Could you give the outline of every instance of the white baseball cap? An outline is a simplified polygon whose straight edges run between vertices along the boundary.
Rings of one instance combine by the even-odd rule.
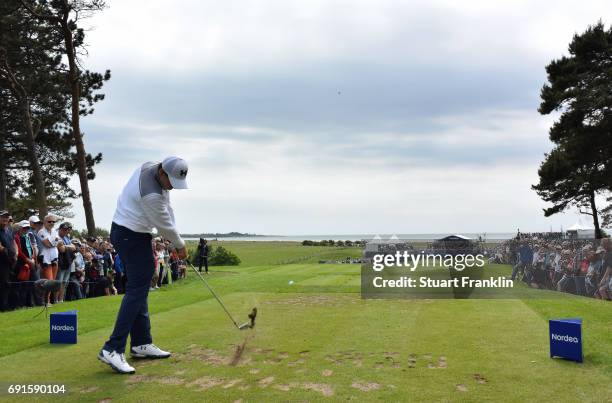
[[[42,221],[38,216],[34,215],[33,215],[29,217],[29,222],[32,223],[41,223]]]
[[[168,175],[171,184],[173,188],[178,189],[188,189],[186,178],[188,170],[188,166],[185,160],[175,156],[171,156],[166,158],[162,162],[162,168]]]
[[[23,228],[30,227],[30,222],[26,220],[23,220],[18,223],[17,222],[18,227]]]

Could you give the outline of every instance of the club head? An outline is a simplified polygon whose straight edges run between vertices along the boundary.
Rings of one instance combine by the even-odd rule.
[[[255,321],[257,314],[257,309],[255,306],[252,310],[252,311],[248,316],[250,320],[250,326],[252,329],[255,325]]]
[[[243,330],[247,329],[254,328],[255,324],[255,320],[257,315],[257,308],[253,308],[251,312],[248,316],[250,320],[251,321],[243,323],[239,326],[238,327],[239,330]]]

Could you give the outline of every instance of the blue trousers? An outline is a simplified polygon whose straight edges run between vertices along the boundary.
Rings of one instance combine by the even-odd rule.
[[[134,232],[113,222],[112,224],[110,238],[124,265],[127,282],[125,291],[117,317],[113,333],[105,344],[104,349],[108,351],[115,351],[119,353],[124,353],[127,342],[128,333],[131,339],[131,346],[137,346],[152,343],[151,330],[147,300],[150,286],[154,271],[154,260],[151,242],[152,238],[151,234]]]

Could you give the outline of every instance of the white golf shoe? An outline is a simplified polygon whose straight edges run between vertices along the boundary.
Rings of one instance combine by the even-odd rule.
[[[110,352],[102,349],[98,355],[98,359],[103,363],[107,364],[117,372],[123,374],[135,373],[135,368],[129,365],[126,360],[124,354],[120,354],[114,351]]]
[[[139,358],[167,358],[171,356],[170,352],[163,351],[153,344],[146,344],[144,345],[136,346],[132,347],[130,351],[132,357]]]

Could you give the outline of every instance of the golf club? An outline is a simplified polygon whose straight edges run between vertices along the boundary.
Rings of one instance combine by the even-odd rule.
[[[190,263],[188,264],[192,269],[204,283],[208,289],[219,303],[233,323],[239,330],[243,330],[247,329],[254,328],[255,324],[255,319],[257,315],[257,307],[253,308],[251,312],[248,316],[250,320],[249,322],[246,322],[240,325],[236,322],[230,313],[221,300],[215,292],[197,269]]]

